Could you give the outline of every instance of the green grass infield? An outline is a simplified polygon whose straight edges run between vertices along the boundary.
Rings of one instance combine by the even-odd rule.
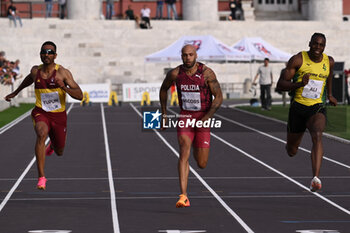
[[[346,105],[339,105],[335,107],[331,106],[326,106],[327,112],[327,124],[325,132],[345,139],[350,140],[350,106]],[[261,107],[241,106],[237,108],[248,111],[254,113],[277,119],[285,122],[289,121],[288,120],[289,105],[284,106],[280,105],[273,105],[271,111],[262,110]]]
[[[18,107],[10,107],[0,112],[0,128],[14,120],[25,113],[33,108],[34,108],[34,104],[20,104],[20,106]]]

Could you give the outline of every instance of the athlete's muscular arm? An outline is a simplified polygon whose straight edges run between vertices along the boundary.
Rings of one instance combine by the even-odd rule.
[[[301,66],[303,61],[301,52],[291,57],[287,64],[287,66],[284,71],[285,72],[282,72],[280,77],[277,83],[276,90],[277,91],[291,91],[306,85],[308,83],[309,79],[309,74],[305,74],[302,78],[302,82],[295,83],[291,82],[292,78],[293,78],[297,71]]]
[[[215,97],[207,114],[200,120],[205,121],[212,117],[217,110],[218,110],[221,105],[223,101],[222,91],[221,90],[220,85],[218,81],[214,72],[210,68],[206,67],[203,73],[204,78],[206,81],[210,89],[213,96]]]
[[[31,85],[35,80],[36,75],[38,71],[38,66],[33,66],[30,73],[27,75],[20,85],[16,90],[5,97],[5,100],[8,101],[9,101],[17,95],[18,95],[19,92],[25,88]]]
[[[330,55],[329,58],[330,70],[329,75],[327,79],[327,97],[331,105],[335,106],[337,105],[337,101],[335,97],[333,97],[332,92],[332,82],[333,74],[334,60]]]
[[[57,82],[60,87],[61,88],[73,98],[78,100],[82,100],[83,98],[83,94],[78,84],[75,82],[71,73],[69,70],[62,67],[60,67],[58,71],[59,75],[60,74],[58,78],[57,77]]]
[[[160,89],[159,96],[161,107],[163,122],[166,120],[166,116],[167,110],[166,112],[167,104],[167,91],[176,80],[177,76],[179,72],[179,67],[176,68],[171,70],[167,73],[167,74],[162,84]],[[163,124],[162,127],[163,129]]]

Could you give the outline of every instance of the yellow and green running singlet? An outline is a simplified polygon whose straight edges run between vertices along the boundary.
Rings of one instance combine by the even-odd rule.
[[[327,55],[323,53],[323,58],[321,62],[316,63],[311,60],[308,55],[307,51],[302,51],[302,55],[303,61],[302,65],[296,73],[293,78],[293,82],[301,82],[304,74],[310,74],[308,84],[295,90],[294,101],[307,106],[312,106],[312,105],[324,102],[324,90],[330,71],[329,59]]]

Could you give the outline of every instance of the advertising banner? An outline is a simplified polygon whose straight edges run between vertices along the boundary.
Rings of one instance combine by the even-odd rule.
[[[150,98],[151,101],[159,101],[159,90],[160,92],[161,83],[130,83],[128,84],[123,84],[123,102],[141,101],[144,93],[148,91]]]
[[[90,102],[101,103],[108,103],[110,94],[110,84],[106,83],[100,83],[96,84],[81,84],[79,85],[82,90],[83,93],[88,93]],[[72,98],[67,94],[67,98],[68,102],[81,102]]]

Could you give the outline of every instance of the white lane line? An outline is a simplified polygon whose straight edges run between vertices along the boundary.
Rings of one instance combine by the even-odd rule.
[[[190,170],[197,178],[210,192],[219,202],[237,221],[248,233],[254,233],[250,227],[230,208],[216,192],[212,189],[196,171],[190,166]],[[157,135],[172,152],[178,157],[179,157],[179,153],[172,147],[160,133],[155,130],[153,130]],[[139,110],[135,108],[135,107],[131,102],[130,105],[134,110],[141,118],[143,117]]]
[[[285,194],[287,195],[223,195],[220,197],[227,199],[259,199],[282,198],[304,198],[302,199],[309,198],[315,198],[314,196],[310,195],[289,195]],[[12,197],[11,202],[16,201],[46,201],[55,200],[59,201],[72,200],[110,200],[110,197],[75,197],[77,198],[71,197],[53,197],[51,198],[13,198]],[[159,196],[132,196],[116,197],[117,200],[138,200],[159,199],[174,199],[174,196],[161,196],[157,195]],[[216,199],[212,195],[210,196],[191,196],[191,199]],[[326,195],[324,196],[335,198],[349,198],[350,196],[350,195],[341,195],[336,194],[332,195]]]
[[[24,171],[15,183],[11,189],[3,200],[0,205],[0,212],[1,212],[3,208],[4,208],[8,201],[19,185],[32,166],[35,162],[36,161],[35,156],[34,157],[28,165]]]
[[[29,111],[20,116],[13,121],[9,123],[1,128],[0,129],[0,135],[2,134],[9,129],[20,122],[24,119],[29,116],[32,110],[29,110]]]
[[[112,217],[113,223],[114,233],[118,233],[120,232],[118,216],[117,210],[116,199],[114,184],[113,177],[111,162],[110,156],[110,152],[109,148],[107,130],[106,126],[104,108],[102,102],[100,105],[101,109],[102,119],[104,138],[105,144],[106,158],[108,171],[108,175],[110,190],[111,205]]]
[[[70,230],[29,230],[28,233],[69,233],[73,231]]]
[[[221,138],[213,133],[211,133],[211,135],[230,147],[236,150],[255,161],[268,168],[278,174],[289,180],[307,191],[311,193],[330,204],[346,213],[346,214],[350,215],[350,211],[346,209],[326,198],[318,193],[309,191],[309,188],[303,185],[292,178],[288,176],[274,168],[265,163],[251,155]],[[228,121],[236,124],[248,129],[274,139],[278,141],[284,142],[284,141],[271,135],[267,134],[263,132],[242,124],[217,114],[214,114]],[[344,164],[345,168],[346,167],[348,166]]]
[[[236,150],[244,155],[260,164],[283,177],[287,179],[293,183],[297,185],[303,189],[318,197],[323,200],[342,211],[347,214],[350,215],[350,211],[342,207],[334,202],[315,192],[311,192],[308,187],[305,186],[295,180],[283,173],[265,163],[251,155],[246,152],[235,146],[223,139],[213,133],[211,133],[211,135],[228,146]]]
[[[223,116],[218,114],[216,114],[214,115],[229,122],[233,123],[242,127],[250,130],[265,136],[273,139],[282,143],[286,144],[286,141],[266,133],[258,130],[254,128],[250,127],[238,122]],[[325,156],[323,156],[324,159],[329,161],[346,168],[350,169],[350,166],[348,165],[332,159]],[[302,147],[299,147],[299,149],[305,152],[310,153],[312,152]]]
[[[70,230],[32,230],[28,231],[28,233],[69,233],[73,231]]]
[[[255,113],[244,110],[234,107],[229,106],[229,108],[231,108],[237,111],[241,112],[261,118],[272,121],[282,124],[287,125],[287,122],[277,119],[263,115],[262,115]]]
[[[229,106],[229,108],[232,108],[238,111],[243,112],[247,114],[262,118],[273,121],[286,125],[287,125],[287,122],[276,119],[275,119],[271,117],[266,116],[255,113],[250,112],[242,109],[236,108],[237,107],[242,105],[237,105],[235,106]],[[349,140],[327,133],[324,132],[323,134],[324,136],[329,138],[340,142],[346,144],[350,144],[350,140]]]
[[[8,201],[11,197],[21,182],[32,166],[35,162],[36,161],[35,154],[33,158],[30,162],[26,168],[18,179],[13,186],[1,203],[0,206],[0,212],[1,212],[3,208],[4,208]],[[72,103],[69,108],[67,112],[67,114],[69,113],[72,108],[74,104],[75,103]],[[49,140],[49,138],[47,138],[45,142],[45,144],[47,144]]]
[[[164,233],[204,233],[208,231],[204,230],[160,230],[157,232]]]
[[[246,179],[284,179],[283,177],[277,176],[263,177],[261,176],[257,177],[253,176],[245,177],[240,177],[236,176],[238,177],[201,177],[204,179],[214,179],[212,180],[219,179],[233,180]],[[178,180],[178,177],[120,177],[116,178],[112,178],[115,180],[166,180]],[[104,180],[108,180],[108,178],[85,178],[79,177],[81,178],[50,178],[51,182],[52,180],[63,181],[85,181]],[[322,176],[322,180],[327,179],[350,179],[350,176]],[[311,177],[307,176],[291,176],[291,178],[296,179],[308,179]],[[0,178],[0,181],[13,181],[18,179],[12,178]],[[38,179],[32,178],[24,178],[23,181],[29,181],[36,180]],[[196,179],[196,177],[190,176],[189,179]]]

